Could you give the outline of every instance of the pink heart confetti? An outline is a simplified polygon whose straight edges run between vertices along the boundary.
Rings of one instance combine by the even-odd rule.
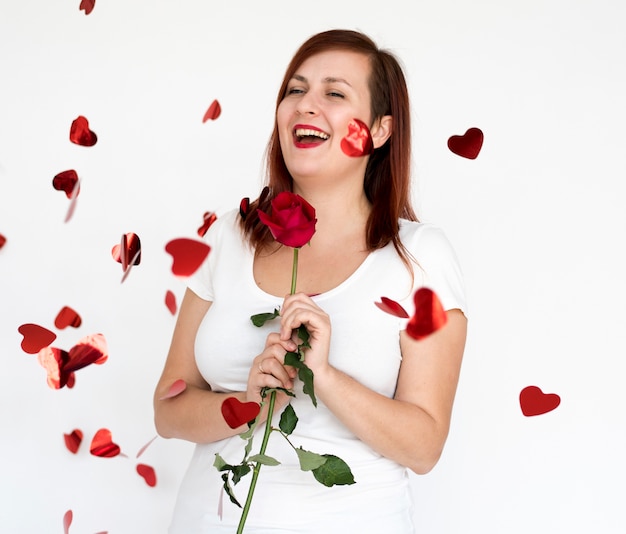
[[[430,289],[423,287],[417,290],[414,295],[415,312],[408,323],[405,331],[416,340],[420,340],[430,335],[445,325],[447,321],[447,315],[437,295]]]
[[[177,311],[177,304],[175,295],[171,290],[167,290],[166,292],[165,299],[165,305],[172,315],[175,315]]]
[[[181,379],[177,379],[179,380],[174,381],[168,390],[169,391],[158,400],[163,400],[175,397],[182,393],[186,388],[187,386],[185,381]]]
[[[174,275],[186,277],[191,276],[200,266],[209,254],[210,247],[204,242],[187,238],[180,238],[172,240],[166,244],[165,249],[172,257],[173,261],[171,270]]]
[[[260,404],[253,402],[247,402],[243,403],[235,397],[228,397],[223,402],[221,406],[221,412],[226,422],[231,428],[235,429],[255,419],[260,412]]]
[[[355,118],[351,120],[348,126],[348,133],[341,141],[341,149],[348,157],[360,157],[372,154],[374,150],[373,142],[369,128],[363,121]]]
[[[158,435],[155,435],[154,437],[139,450],[136,456],[136,458],[139,458],[152,443],[157,439]]]
[[[538,386],[528,386],[521,390],[519,397],[520,406],[523,414],[528,417],[532,416],[541,415],[556,409],[560,404],[561,400],[559,395],[552,393],[545,394]]]
[[[70,307],[64,306],[59,312],[56,317],[54,322],[56,329],[62,330],[68,327],[78,328],[82,324],[82,320],[79,314],[74,310]]]
[[[64,532],[64,534],[69,534],[69,527],[71,526],[73,519],[73,514],[72,510],[69,510],[65,512],[63,520]]]
[[[83,10],[85,11],[85,15],[89,15],[93,10],[95,6],[95,1],[97,0],[81,0],[79,8],[79,10]]]
[[[204,236],[209,228],[217,219],[217,215],[213,212],[205,212],[203,216],[203,225],[198,228],[197,232],[200,237]]]
[[[81,443],[82,443],[83,435],[82,431],[78,429],[74,429],[70,434],[64,434],[64,438],[65,444],[67,449],[74,454],[76,454],[79,448]]]
[[[484,136],[482,131],[478,128],[469,128],[465,134],[451,136],[448,140],[448,148],[455,154],[468,159],[476,159],[479,154],[482,147]]]
[[[70,221],[75,211],[78,197],[78,194],[80,190],[80,179],[75,185],[70,198],[70,203],[68,207],[64,221],[66,223]]]
[[[105,428],[102,428],[97,431],[92,440],[90,448],[90,453],[96,457],[111,458],[119,455],[121,452],[120,446],[113,442],[111,431]]]
[[[49,346],[57,337],[55,333],[45,328],[35,324],[27,323],[18,327],[18,332],[23,335],[23,339],[21,345],[22,350],[29,354],[36,354],[44,348]]]
[[[78,188],[75,194],[78,195],[79,189],[79,177],[75,170],[66,170],[56,175],[53,179],[52,183],[55,190],[66,192],[65,193],[68,199],[72,198],[75,188]]]
[[[218,100],[214,100],[206,111],[202,122],[205,123],[209,120],[216,120],[221,114],[221,107]]]
[[[154,470],[151,466],[144,464],[138,464],[136,467],[137,473],[144,478],[145,481],[148,486],[152,487],[156,486],[157,481],[156,478],[156,474]]]
[[[408,318],[410,317],[407,311],[397,302],[393,300],[386,297],[381,297],[381,302],[375,302],[376,306],[383,311],[387,313],[395,316],[401,318]]]
[[[72,123],[70,130],[70,141],[73,143],[81,146],[90,147],[95,145],[97,141],[97,137],[95,133],[89,129],[89,124],[87,119],[83,116],[78,116]]]

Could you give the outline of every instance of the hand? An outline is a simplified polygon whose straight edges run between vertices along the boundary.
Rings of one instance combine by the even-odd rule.
[[[253,360],[249,373],[247,389],[247,400],[261,403],[261,390],[266,387],[271,388],[277,388],[292,389],[294,385],[293,381],[297,374],[296,369],[284,365],[285,352],[297,350],[294,342],[290,340],[281,340],[279,333],[272,333],[267,336],[265,347],[262,353]],[[285,405],[289,397],[280,392],[277,396],[277,405]]]
[[[308,296],[302,293],[286,296],[281,311],[281,324],[280,337],[281,341],[291,340],[297,344],[302,343],[294,330],[302,325],[306,327],[310,336],[309,343],[311,347],[305,350],[305,362],[315,375],[329,369],[328,361],[331,333],[331,326],[330,317]]]

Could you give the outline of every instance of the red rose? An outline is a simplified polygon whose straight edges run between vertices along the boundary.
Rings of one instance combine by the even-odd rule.
[[[261,222],[267,225],[275,239],[282,244],[294,248],[299,248],[308,243],[315,232],[316,221],[314,208],[300,196],[291,192],[281,192],[271,201],[271,217],[259,210],[258,214]]]

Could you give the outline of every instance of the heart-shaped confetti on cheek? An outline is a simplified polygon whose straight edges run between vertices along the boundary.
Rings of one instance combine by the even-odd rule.
[[[381,297],[381,302],[375,302],[376,306],[383,311],[387,313],[395,316],[401,318],[408,318],[410,317],[408,313],[400,304],[393,300],[386,297]]]
[[[0,234],[0,249],[5,245],[7,241],[6,237],[2,234]]]
[[[78,175],[75,170],[66,170],[56,175],[53,179],[52,183],[55,190],[66,192],[65,193],[68,199],[72,198],[74,192],[77,196],[80,188]],[[73,191],[78,187],[78,191]]]
[[[90,453],[96,457],[111,458],[119,455],[121,452],[120,446],[113,442],[111,431],[105,428],[102,428],[97,431],[92,440],[90,447]]]
[[[482,131],[478,128],[473,127],[468,129],[465,134],[451,136],[448,140],[448,148],[455,154],[468,159],[476,159],[479,154],[483,144],[484,136]]]
[[[168,390],[166,394],[159,398],[159,400],[163,400],[175,397],[182,393],[186,388],[187,386],[185,381],[181,379],[177,379],[179,380],[174,381]]]
[[[247,402],[243,403],[234,397],[229,397],[221,404],[221,412],[227,424],[233,429],[235,429],[245,424],[254,420],[260,412],[260,404],[253,402]]]
[[[79,314],[75,310],[68,306],[64,306],[57,315],[55,319],[54,324],[57,329],[62,330],[68,327],[78,328],[82,325],[82,320]]]
[[[171,270],[174,275],[186,277],[190,276],[197,270],[207,257],[210,251],[210,247],[204,242],[187,238],[179,238],[172,240],[166,244],[165,249],[173,258],[172,266]]]
[[[74,429],[70,434],[64,434],[64,438],[65,444],[67,449],[74,454],[76,454],[79,448],[81,443],[82,443],[83,435],[82,431],[78,429]]]
[[[78,116],[72,123],[70,130],[70,141],[73,143],[81,146],[90,147],[95,145],[97,141],[97,137],[95,133],[89,129],[89,124],[87,119],[83,116]]]
[[[520,406],[523,414],[528,417],[532,416],[541,415],[551,411],[555,409],[559,406],[561,401],[560,396],[554,393],[544,393],[538,386],[528,386],[521,391],[519,397]]]
[[[241,218],[245,220],[248,214],[249,210],[250,200],[248,197],[244,197],[240,202],[239,211]]]
[[[65,512],[63,520],[64,532],[64,534],[69,534],[69,527],[71,526],[73,519],[73,514],[72,510],[69,510]]]
[[[145,481],[148,486],[152,487],[156,486],[157,481],[156,478],[156,474],[154,470],[151,466],[144,464],[138,464],[136,467],[137,472],[140,476],[144,478]]]
[[[214,100],[209,107],[205,113],[202,122],[205,123],[209,120],[216,120],[221,114],[221,107],[218,100]]]
[[[348,133],[341,141],[341,149],[348,157],[360,157],[370,155],[374,150],[373,142],[369,128],[365,123],[358,119],[352,119],[348,125]]]
[[[95,1],[97,0],[81,0],[79,8],[79,10],[83,10],[85,13],[85,15],[89,15],[93,10],[95,6]]]
[[[18,327],[18,332],[23,335],[23,339],[21,343],[22,350],[29,354],[37,354],[42,349],[49,346],[57,337],[55,333],[45,328],[35,324],[27,323]]]
[[[445,325],[447,321],[447,315],[437,295],[429,288],[422,287],[417,290],[414,295],[415,312],[408,323],[406,329],[407,334],[416,340],[420,340],[430,335]]]
[[[165,297],[165,305],[172,315],[175,315],[177,311],[177,306],[176,297],[174,293],[170,290],[167,290]]]
[[[203,237],[212,224],[217,220],[217,215],[213,212],[205,212],[203,216],[203,225],[198,228],[197,232],[200,237]]]

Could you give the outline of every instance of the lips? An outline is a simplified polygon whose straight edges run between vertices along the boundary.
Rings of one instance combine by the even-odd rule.
[[[322,144],[331,137],[330,135],[319,128],[311,125],[301,124],[294,125],[293,133],[294,145],[299,148],[313,148]]]

